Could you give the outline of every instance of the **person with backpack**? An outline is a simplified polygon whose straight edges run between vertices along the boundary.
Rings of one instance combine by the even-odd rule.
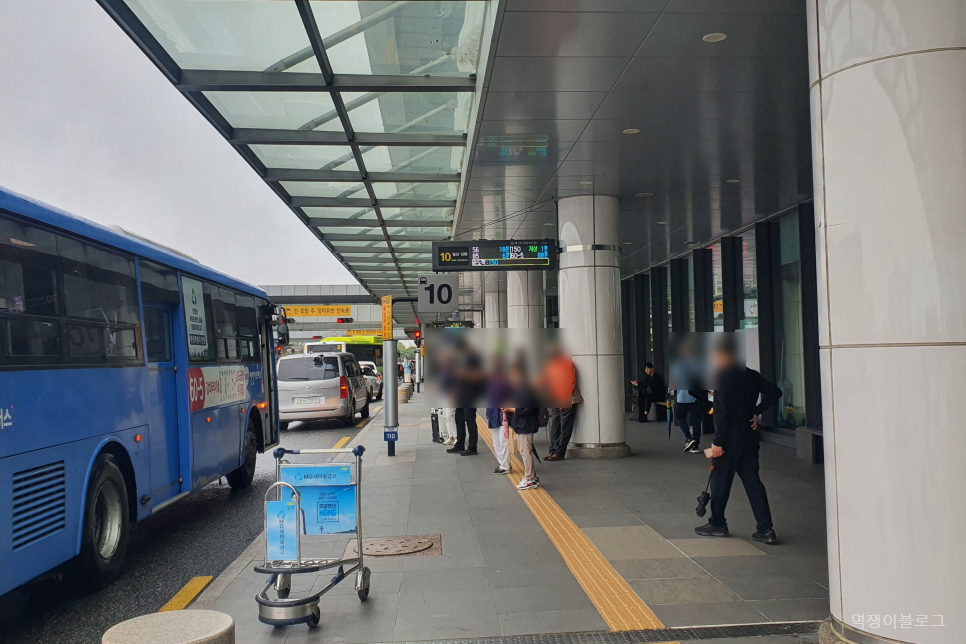
[[[502,408],[507,415],[509,428],[517,434],[518,449],[524,468],[524,474],[517,488],[523,490],[536,489],[540,484],[535,472],[533,439],[539,427],[540,402],[528,385],[525,362],[522,353],[510,368],[508,378],[514,406]]]

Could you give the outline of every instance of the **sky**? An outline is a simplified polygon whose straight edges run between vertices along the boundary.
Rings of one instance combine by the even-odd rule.
[[[114,224],[192,256],[212,268],[253,284],[356,284],[353,278],[189,102],[184,98],[94,0],[4,0],[0,30],[0,186],[106,225]]]

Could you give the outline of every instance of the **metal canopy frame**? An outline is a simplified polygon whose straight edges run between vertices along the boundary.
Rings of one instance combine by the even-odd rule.
[[[455,105],[454,99],[389,132],[355,132],[348,112],[392,92],[421,93],[437,92],[462,93],[477,92],[476,74],[428,73],[429,69],[451,58],[452,52],[401,75],[334,74],[327,53],[328,49],[399,13],[413,1],[396,2],[323,39],[309,0],[294,0],[309,45],[261,71],[182,69],[124,0],[96,0],[144,52],[185,98],[192,103],[308,228],[374,297],[364,272],[375,289],[386,291],[376,283],[392,284],[391,290],[402,296],[412,296],[407,282],[416,266],[429,264],[429,259],[398,258],[397,253],[411,253],[407,243],[397,250],[393,243],[438,241],[452,236],[453,218],[425,220],[404,211],[399,219],[384,219],[383,208],[416,208],[455,209],[456,199],[407,198],[402,192],[389,198],[378,198],[373,184],[461,184],[462,174],[408,172],[404,169],[437,150],[468,146],[465,132],[430,134],[408,131],[414,126]],[[295,129],[233,127],[203,92],[315,92],[328,94],[334,108]],[[315,169],[268,168],[250,146],[257,145],[343,146],[352,152]],[[369,172],[362,155],[377,146],[410,146],[424,149],[387,171]],[[312,182],[345,183],[346,190],[337,196],[292,196],[281,182]],[[391,235],[389,228],[451,228],[447,237]],[[356,208],[360,210],[347,218],[310,216],[302,208]],[[346,241],[372,242],[354,249],[341,245],[346,254],[387,253],[390,257],[344,257],[335,247]],[[314,57],[321,73],[285,71]],[[373,229],[361,234],[322,233],[318,227]],[[320,131],[315,128],[337,120],[342,131]],[[374,276],[372,264],[393,265],[395,275],[387,269]],[[364,93],[348,102],[343,100],[343,92]],[[354,160],[356,170],[334,169]],[[366,197],[352,197],[364,188]],[[372,212],[376,218],[362,218]]]

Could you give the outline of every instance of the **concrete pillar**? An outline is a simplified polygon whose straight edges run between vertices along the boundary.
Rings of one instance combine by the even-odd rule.
[[[966,533],[966,514],[948,503],[966,482],[961,449],[963,367],[966,363],[966,255],[961,248],[966,235],[966,39],[964,0],[907,3],[836,0],[809,0],[808,13],[821,381],[822,388],[832,628],[852,641],[939,644],[962,642],[966,631],[966,559],[962,555],[962,535]]]
[[[540,271],[512,271],[507,273],[507,328],[545,328],[545,300],[544,273]]]
[[[577,372],[578,385],[585,402],[578,406],[574,434],[568,454],[577,457],[606,457],[627,456],[630,452],[625,442],[625,431],[622,334],[621,328],[619,209],[617,196],[587,196],[564,197],[558,201],[559,243],[561,250],[558,279],[559,315],[564,342],[572,353]]]
[[[507,328],[507,293],[504,286],[499,278],[499,274],[486,275],[484,296],[485,324],[486,328]]]

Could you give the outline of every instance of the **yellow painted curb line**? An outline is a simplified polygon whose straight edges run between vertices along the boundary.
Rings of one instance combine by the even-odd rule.
[[[560,554],[574,576],[611,630],[620,631],[663,628],[662,622],[619,574],[591,541],[550,496],[543,487],[531,490],[518,490],[519,494]],[[513,454],[513,471],[507,476],[515,486],[522,478],[523,466],[517,454]],[[480,433],[489,448],[493,451],[491,430],[478,415],[477,422]]]
[[[193,578],[176,594],[163,606],[157,612],[163,612],[181,610],[187,607],[204,589],[214,578],[211,576],[199,576]]]
[[[335,445],[333,449],[339,449],[341,448],[352,439],[348,436],[345,437],[341,438]]]

